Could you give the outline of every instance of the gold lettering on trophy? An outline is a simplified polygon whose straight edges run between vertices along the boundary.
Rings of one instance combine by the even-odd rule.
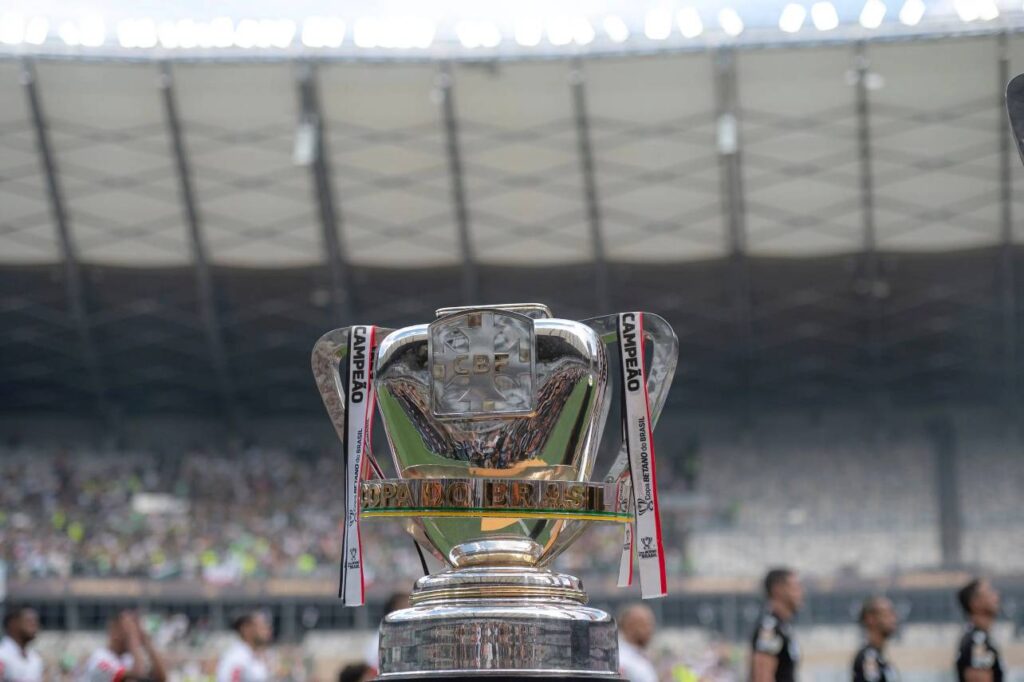
[[[409,482],[403,481],[397,484],[397,494],[394,506],[397,507],[409,507],[413,506],[413,497]]]
[[[362,488],[362,505],[363,509],[374,509],[380,506],[381,491],[379,483],[363,483]]]
[[[584,508],[584,504],[586,500],[586,493],[587,489],[585,485],[576,483],[571,485],[566,488],[565,492],[564,509],[575,510]]]
[[[470,506],[471,490],[469,483],[466,481],[453,481],[448,483],[445,493],[445,500],[448,506],[455,507],[466,507]]]
[[[513,481],[511,485],[511,498],[510,503],[513,508],[536,508],[536,501],[534,497],[534,487],[532,483],[520,481]]]
[[[490,358],[486,355],[482,355],[478,354],[473,356],[473,372],[479,374],[484,374],[489,372],[490,368]]]
[[[502,481],[489,482],[489,506],[494,507],[508,507],[509,503],[508,495],[509,489],[509,483]]]
[[[500,373],[504,367],[508,366],[509,360],[509,353],[494,353],[494,373]]]
[[[396,486],[393,482],[384,482],[381,486],[381,506],[386,508],[392,506],[392,501],[395,499],[397,491]]]
[[[562,508],[562,497],[561,492],[562,488],[559,482],[548,482],[544,484],[542,502],[544,508],[557,510]]]
[[[427,507],[436,507],[441,505],[444,497],[444,489],[440,481],[432,480],[422,480],[420,483],[420,497],[421,501],[420,506]]]

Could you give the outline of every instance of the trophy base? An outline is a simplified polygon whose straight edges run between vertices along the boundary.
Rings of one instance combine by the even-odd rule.
[[[617,624],[604,611],[586,606],[586,596],[576,578],[542,569],[523,567],[471,567],[423,577],[417,583],[412,595],[413,607],[387,614],[380,628],[380,680],[396,680],[456,678],[467,680],[504,680],[540,678],[564,680],[618,680]]]

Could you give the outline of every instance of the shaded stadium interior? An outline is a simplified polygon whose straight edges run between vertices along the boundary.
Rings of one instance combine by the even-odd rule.
[[[1024,36],[1000,34],[976,37],[633,57],[481,63],[325,63],[0,60],[0,125],[0,435],[30,438],[65,421],[88,422],[107,435],[153,418],[208,422],[227,434],[258,435],[268,420],[328,426],[309,371],[309,349],[323,331],[358,320],[392,327],[428,321],[434,308],[456,304],[542,301],[561,316],[579,319],[615,310],[640,309],[664,315],[680,335],[680,365],[664,419],[691,424],[704,414],[746,425],[779,414],[859,413],[871,428],[973,410],[991,411],[1015,428],[1021,382],[1022,253],[1019,230],[1022,173],[1001,109],[1005,76],[1024,68]],[[328,628],[373,622],[376,611],[344,612],[329,597],[266,594],[261,586],[212,601],[138,592],[153,604],[182,604],[216,620],[236,603],[270,599],[280,620],[294,629],[298,610],[315,602]],[[42,614],[53,627],[96,627],[118,601],[96,586],[40,584],[27,597],[54,591]],[[753,584],[699,590],[664,603],[665,623],[688,624],[703,612],[734,628],[755,598]],[[953,572],[894,593],[913,604],[914,617],[946,622],[956,614],[948,591],[961,576]],[[823,585],[810,608],[818,622],[847,622],[851,603],[873,584]],[[1006,592],[1024,602],[1024,587],[1010,575]]]

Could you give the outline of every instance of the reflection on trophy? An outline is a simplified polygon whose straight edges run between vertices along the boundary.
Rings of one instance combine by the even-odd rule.
[[[313,353],[313,369],[328,412],[346,448],[346,518],[341,595],[350,606],[363,603],[359,519],[383,517],[400,518],[417,543],[445,563],[447,570],[419,578],[411,595],[412,607],[389,614],[381,625],[380,670],[382,678],[537,676],[564,679],[616,679],[618,667],[616,627],[608,613],[589,607],[579,579],[552,571],[549,564],[592,523],[620,523],[626,536],[620,583],[630,580],[635,549],[644,597],[665,594],[664,562],[658,521],[653,425],[664,404],[675,367],[678,342],[665,320],[652,314],[622,313],[579,322],[554,318],[548,308],[537,303],[440,309],[434,322],[394,330],[355,325],[322,336]],[[593,481],[592,474],[615,383],[621,383],[625,441],[606,476]],[[368,449],[376,402],[400,478],[385,479]],[[619,346],[619,362],[610,362],[607,344]],[[618,371],[622,382],[609,381],[609,371]]]

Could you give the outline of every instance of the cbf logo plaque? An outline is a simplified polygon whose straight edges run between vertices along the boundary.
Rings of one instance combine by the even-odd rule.
[[[431,365],[431,412],[438,418],[457,418],[531,415],[535,410],[534,377],[534,321],[526,316],[507,310],[468,310],[438,319],[429,325],[428,354]]]

